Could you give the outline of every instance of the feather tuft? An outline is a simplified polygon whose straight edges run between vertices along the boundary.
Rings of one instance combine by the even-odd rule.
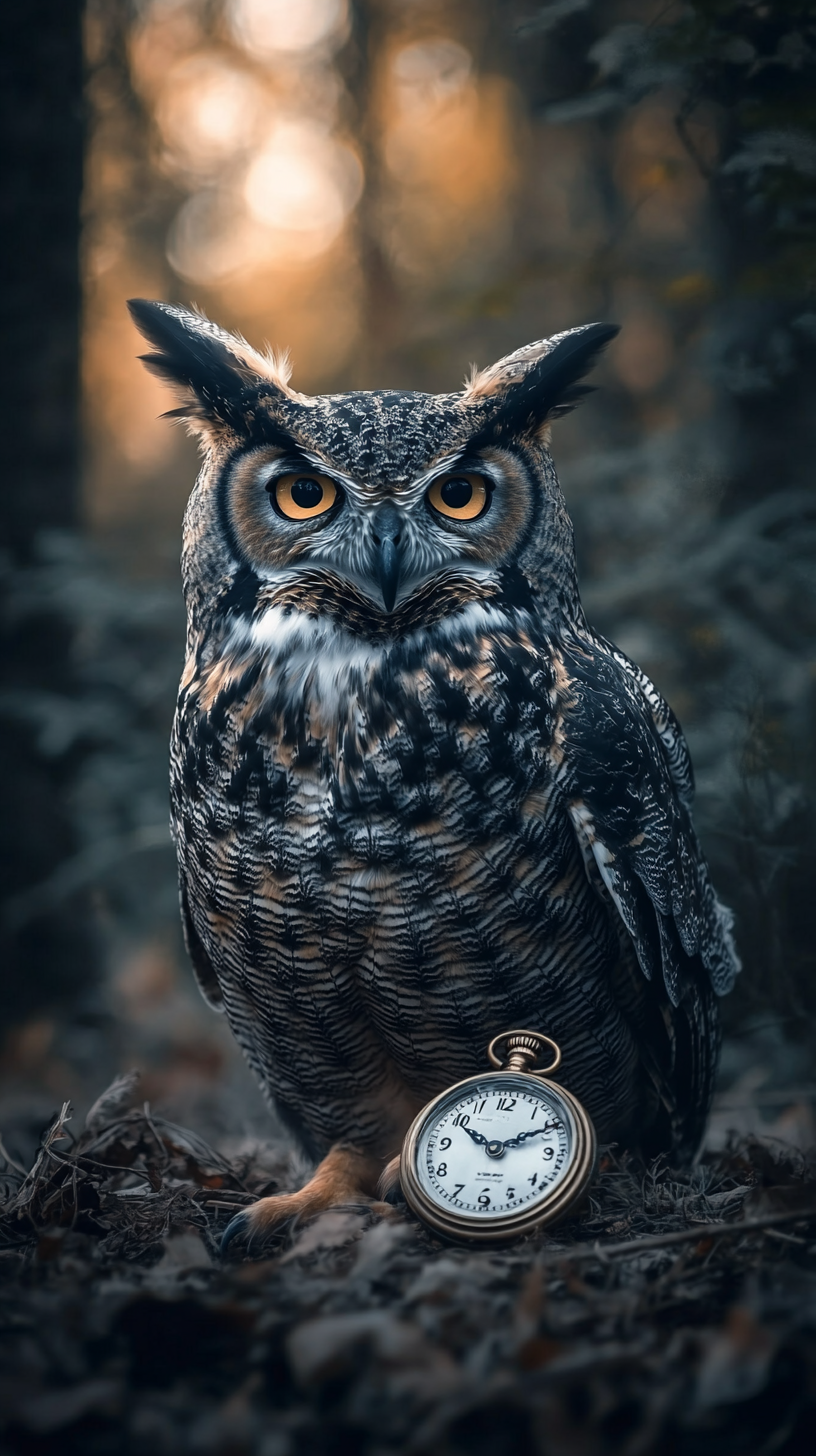
[[[192,431],[206,434],[223,427],[241,430],[247,391],[269,390],[287,400],[307,403],[307,399],[289,388],[292,364],[287,352],[278,353],[268,346],[259,353],[240,335],[230,333],[209,320],[200,310],[135,298],[127,304],[135,324],[154,349],[140,358],[148,371],[175,389],[181,401],[180,407],[167,413],[170,418],[185,420]]]
[[[481,372],[472,372],[461,398],[466,407],[495,405],[479,437],[537,432],[550,421],[570,411],[592,390],[579,382],[595,364],[600,353],[619,331],[617,326],[594,323],[526,346]]]

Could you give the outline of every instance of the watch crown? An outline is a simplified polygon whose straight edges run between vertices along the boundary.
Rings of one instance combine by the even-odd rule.
[[[494,1067],[507,1071],[520,1072],[541,1076],[554,1072],[561,1063],[561,1051],[557,1044],[550,1038],[542,1034],[525,1030],[518,1030],[501,1034],[492,1040],[487,1050],[488,1059]],[[553,1060],[549,1066],[544,1069],[533,1067],[545,1047],[549,1047],[553,1054]]]
[[[515,1070],[524,1070],[528,1063],[532,1064],[537,1058],[543,1044],[540,1038],[526,1033],[515,1033],[507,1037],[506,1045],[509,1053],[508,1066]]]

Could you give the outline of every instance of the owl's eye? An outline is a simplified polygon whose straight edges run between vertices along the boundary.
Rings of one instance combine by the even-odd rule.
[[[489,492],[484,478],[477,474],[462,474],[442,477],[435,481],[428,492],[427,499],[435,511],[450,519],[462,521],[471,521],[484,514],[489,505]]]
[[[269,485],[277,508],[282,515],[292,520],[305,520],[325,514],[335,504],[338,494],[337,487],[331,479],[321,474],[305,474],[291,473],[282,476]]]

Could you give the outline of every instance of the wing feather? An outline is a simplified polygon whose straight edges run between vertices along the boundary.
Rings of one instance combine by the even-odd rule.
[[[740,966],[732,935],[732,915],[718,902],[690,815],[693,782],[687,750],[677,721],[645,674],[601,638],[575,636],[561,641],[554,650],[558,725],[553,749],[555,777],[584,853],[591,853],[605,885],[632,940],[644,975],[651,979],[660,970],[671,1004],[676,1007],[687,992],[699,957],[718,996],[730,990]]]

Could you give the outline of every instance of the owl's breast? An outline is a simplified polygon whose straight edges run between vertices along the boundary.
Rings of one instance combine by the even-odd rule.
[[[230,1012],[246,1044],[261,1035],[300,1038],[331,1025],[339,1067],[359,1044],[359,1069],[377,1065],[374,1046],[385,1046],[405,1085],[421,1096],[480,1065],[484,1046],[497,1026],[547,1023],[564,1031],[574,995],[594,996],[595,974],[615,951],[603,908],[589,890],[571,827],[553,789],[554,681],[547,656],[530,641],[496,634],[469,642],[415,643],[337,671],[277,677],[256,668],[224,682],[205,707],[206,694],[192,683],[179,704],[173,747],[173,807],[179,859],[197,934],[206,946],[230,1008],[249,995],[250,1009]],[[608,1011],[599,1004],[590,1017],[601,1025]],[[591,979],[574,980],[579,964]],[[551,1010],[541,1001],[548,984]]]
[[[173,811],[182,868],[218,916],[288,919],[302,933],[307,926],[360,934],[396,906],[463,894],[490,860],[490,890],[528,880],[535,866],[560,860],[549,852],[549,751],[553,734],[552,675],[546,655],[528,639],[505,632],[462,640],[417,640],[364,656],[328,657],[315,664],[214,663],[198,681],[191,678],[180,699],[173,739]]]

